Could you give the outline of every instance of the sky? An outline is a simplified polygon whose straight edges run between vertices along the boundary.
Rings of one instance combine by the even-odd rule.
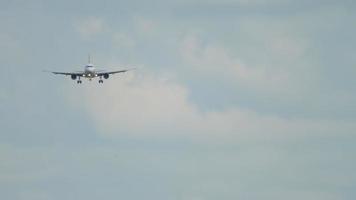
[[[216,0],[92,1],[0,0],[0,69],[3,75],[0,82],[0,197],[9,200],[112,199],[197,200],[232,199],[350,200],[355,198],[356,174],[355,146],[356,140],[356,39],[355,14],[356,5],[353,1],[305,0]],[[112,76],[102,84],[85,80],[79,85],[68,77],[41,72],[47,70],[68,72],[83,70],[89,53],[96,68],[111,70],[137,68],[132,71]]]

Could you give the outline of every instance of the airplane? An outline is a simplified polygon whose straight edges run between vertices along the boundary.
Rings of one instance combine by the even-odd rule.
[[[90,57],[89,55],[88,58],[88,64],[84,67],[84,71],[68,72],[47,71],[44,72],[49,72],[54,74],[57,75],[62,75],[71,76],[72,81],[73,80],[77,80],[77,84],[81,84],[82,82],[81,77],[89,79],[90,82],[93,78],[99,77],[100,78],[98,82],[101,83],[103,83],[103,78],[106,79],[108,79],[110,75],[118,73],[123,73],[128,71],[131,69],[129,69],[114,71],[97,70],[91,62]]]

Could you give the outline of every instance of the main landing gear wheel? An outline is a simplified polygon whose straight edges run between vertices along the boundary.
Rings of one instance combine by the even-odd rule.
[[[103,80],[99,80],[99,83],[103,83]]]
[[[77,84],[81,84],[82,82],[83,81],[79,80],[78,79]]]

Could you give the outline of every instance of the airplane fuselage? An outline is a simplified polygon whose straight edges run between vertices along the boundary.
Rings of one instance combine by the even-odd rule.
[[[84,78],[88,78],[90,81],[93,77],[94,78],[98,76],[95,69],[93,65],[89,64],[86,66],[85,65],[84,75],[83,73]]]

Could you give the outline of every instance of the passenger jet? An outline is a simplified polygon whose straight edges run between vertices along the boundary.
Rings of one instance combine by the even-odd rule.
[[[57,75],[62,75],[71,76],[71,79],[76,80],[77,80],[77,83],[80,84],[82,83],[81,78],[81,77],[89,79],[90,81],[94,78],[98,77],[100,78],[98,82],[101,83],[103,83],[103,78],[106,79],[108,79],[110,74],[123,73],[129,71],[129,69],[123,70],[113,71],[97,70],[91,62],[90,59],[90,55],[88,59],[88,64],[84,67],[84,71],[70,72],[66,72],[48,71],[50,72]]]

